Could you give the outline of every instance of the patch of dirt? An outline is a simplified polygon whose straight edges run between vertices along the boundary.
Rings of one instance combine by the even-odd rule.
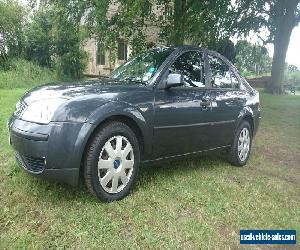
[[[177,220],[180,221],[185,221],[187,219],[196,218],[201,221],[205,219],[204,218],[199,210],[190,206],[184,206],[178,211],[177,216],[178,214]]]
[[[292,169],[300,173],[300,153],[292,152],[288,150],[288,149],[281,145],[275,144],[276,145],[271,145],[268,147],[262,146],[258,146],[254,145],[253,150],[264,154],[264,155],[268,160],[277,165],[284,166],[288,166],[289,169],[293,168]]]
[[[237,247],[239,243],[239,230],[235,230],[234,228],[227,224],[220,224],[218,227],[218,231],[221,236],[222,236],[225,241],[226,244],[231,245],[231,247]],[[231,241],[230,239],[235,239],[236,242]]]
[[[253,143],[253,154],[258,155],[262,157],[264,161],[268,162],[273,167],[264,169],[257,167],[259,166],[254,166],[254,170],[259,173],[268,176],[275,177],[279,179],[300,187],[300,153],[295,147],[295,150],[291,150],[290,147],[286,147],[288,142],[283,141],[278,135],[278,138],[274,138],[274,133],[272,133],[268,130],[261,128],[258,133]],[[297,146],[297,143],[294,144]]]
[[[277,178],[278,179],[289,183],[300,187],[300,183],[299,180],[300,178],[298,174],[298,176],[288,175],[290,174],[282,175],[275,171],[271,171],[260,169],[256,167],[254,167],[254,170],[255,172],[260,174],[261,175]]]
[[[256,146],[253,147],[253,151],[255,151],[259,154],[263,154],[263,158],[268,162],[272,163],[274,169],[260,169],[256,167],[255,169],[260,172],[267,175],[272,176],[297,185],[300,185],[300,155],[289,151],[285,148],[283,148],[278,145],[273,145],[268,147]],[[278,171],[278,167],[286,171],[283,176],[282,171]]]

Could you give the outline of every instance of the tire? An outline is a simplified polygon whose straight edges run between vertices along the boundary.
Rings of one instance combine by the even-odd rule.
[[[115,121],[117,122],[111,122],[100,127],[90,140],[86,152],[84,162],[84,178],[88,190],[100,200],[104,202],[110,202],[122,199],[128,195],[133,185],[138,173],[140,158],[140,153],[139,144],[136,136],[132,130],[124,123]]]
[[[236,131],[234,138],[233,143],[229,151],[228,158],[228,160],[232,165],[241,167],[245,166],[249,158],[251,152],[252,142],[252,132],[250,124],[246,121],[242,121],[242,123],[241,123]],[[248,138],[247,136],[248,133]],[[243,139],[245,140],[240,140]],[[243,152],[241,151],[244,150]]]

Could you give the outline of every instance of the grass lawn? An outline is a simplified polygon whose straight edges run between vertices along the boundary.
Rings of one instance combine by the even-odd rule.
[[[25,90],[20,88],[11,90],[0,90],[0,248],[16,248],[20,247],[37,248],[63,247],[78,248],[130,248],[195,248],[222,247],[226,245],[239,246],[239,229],[297,229],[299,243],[300,221],[300,96],[273,96],[261,93],[261,98],[263,119],[257,136],[254,141],[252,155],[246,168],[239,168],[229,165],[222,156],[205,156],[142,169],[136,186],[130,196],[121,201],[108,204],[100,203],[88,193],[83,184],[76,188],[65,185],[49,183],[27,175],[17,165],[7,141],[6,121],[14,109],[15,103]]]

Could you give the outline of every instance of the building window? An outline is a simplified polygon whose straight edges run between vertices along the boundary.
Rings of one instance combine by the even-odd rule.
[[[127,60],[127,43],[123,41],[119,41],[118,44],[118,60]]]
[[[165,19],[166,19],[172,16],[173,14],[173,7],[171,6],[166,6],[164,13]]]
[[[104,46],[100,43],[98,43],[97,46],[97,65],[105,65],[105,50]]]

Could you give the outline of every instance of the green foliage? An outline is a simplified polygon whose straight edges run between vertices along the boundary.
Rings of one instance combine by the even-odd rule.
[[[236,51],[235,64],[240,71],[241,72],[246,76],[252,75],[256,75],[256,76],[264,74],[271,72],[271,60],[273,60],[269,57],[268,52],[264,47],[257,45],[253,45],[249,42],[245,40],[240,40],[236,45]]]
[[[282,93],[282,86],[284,74],[285,59],[291,35],[293,28],[299,24],[300,20],[300,0],[269,0],[271,1],[255,0],[251,1],[247,0],[237,0],[235,3],[235,16],[233,16],[233,29],[240,33],[249,34],[250,30],[257,32],[258,35],[263,34],[262,40],[266,43],[274,43],[274,51],[271,74],[271,82],[268,84],[267,89],[269,93],[279,94]]]
[[[269,36],[261,38],[267,43],[273,43],[276,35],[284,31],[278,26],[286,24],[286,30],[288,25],[291,23],[281,23],[284,21],[285,17],[289,16],[293,19],[291,24],[293,27],[297,26],[300,21],[300,0],[272,0],[268,1],[260,0],[237,0],[234,9],[235,16],[232,17],[233,22],[233,26],[239,34],[249,34],[250,31],[254,31],[260,33],[263,27],[265,34],[267,29]],[[289,5],[295,6],[295,9],[291,9]]]
[[[179,0],[119,0],[113,1],[116,9],[112,12],[109,8],[111,1],[105,0],[96,1],[88,0],[85,7],[88,8],[86,21],[85,23],[92,34],[94,34],[98,40],[111,50],[115,49],[117,39],[122,38],[128,41],[132,46],[134,55],[147,47],[146,43],[147,28],[160,28],[160,42],[170,44],[175,44],[179,45],[184,43],[195,44],[212,48],[220,47],[220,41],[224,41],[230,33],[227,24],[230,17],[231,10],[229,0],[205,1]],[[234,54],[229,53],[230,60]],[[224,50],[224,47],[219,49]]]
[[[12,59],[9,63],[9,68],[5,70],[0,70],[0,89],[5,88],[31,88],[31,87],[58,80],[57,73],[47,68],[39,66],[38,64],[22,59]]]
[[[22,28],[25,20],[25,16],[26,12],[22,6],[16,1],[12,0],[13,1],[0,0],[0,68],[5,62],[9,56],[21,56],[23,49],[23,32]]]
[[[300,87],[300,71],[295,71],[293,72],[287,72],[285,75],[285,77],[284,81],[286,84],[290,84],[296,86],[296,87]]]
[[[217,42],[223,39],[228,36],[229,32],[227,24],[227,19],[230,18],[230,0],[201,1],[187,0],[187,4],[188,8],[186,14],[187,24],[184,28],[185,39],[192,42],[194,44],[198,44],[205,47],[215,46]]]
[[[110,57],[112,62],[116,59],[117,39],[125,39],[131,46],[133,55],[140,52],[146,48],[145,37],[145,29],[146,20],[150,21],[152,1],[148,0],[118,0],[114,1],[104,0],[97,1],[87,0],[85,8],[88,8],[87,14],[85,20],[85,24],[91,35],[91,36],[96,38],[98,42],[102,43],[110,52]],[[114,9],[109,9],[110,3],[114,3]]]
[[[87,56],[85,52],[81,50],[77,50],[76,49],[72,50],[68,51],[70,52],[65,53],[57,58],[55,64],[55,68],[58,74],[61,78],[65,77],[75,79],[79,79],[83,77],[83,71],[84,71],[87,60]]]
[[[73,12],[69,13],[71,6],[64,6],[65,3],[61,3],[58,1],[57,5],[55,5],[53,10],[55,27],[54,33],[55,57],[55,66],[60,76],[66,76],[72,78],[82,78],[83,74],[87,61],[87,56],[82,47],[82,32],[80,28],[80,22],[82,15],[81,11],[74,7]]]
[[[298,72],[300,71],[300,70],[297,66],[293,65],[288,65],[287,71],[289,72],[287,73]]]
[[[230,19],[231,12],[230,1],[228,0],[205,1],[183,0],[157,0],[153,2],[161,5],[162,13],[153,21],[156,23],[160,22],[160,26],[162,30],[161,34],[161,38],[171,44],[179,45],[188,43],[189,44],[199,45],[205,47],[215,48],[219,42],[228,37],[231,31],[227,21]]]
[[[82,1],[63,1],[57,0],[55,1],[42,3],[39,9],[35,12],[32,20],[28,25],[26,32],[26,58],[38,62],[41,66],[45,66],[56,69],[59,76],[63,78],[82,78],[87,61],[87,56],[82,47],[85,33],[81,27],[81,19],[84,12],[84,7],[81,5]]]
[[[215,50],[224,56],[232,62],[235,62],[236,53],[236,49],[234,43],[228,38],[224,38],[226,39],[219,40],[215,46],[209,46],[210,49]]]
[[[42,8],[36,12],[33,17],[31,21],[27,26],[25,30],[26,38],[26,58],[38,62],[42,66],[52,67],[53,59],[54,46],[55,46],[54,42],[53,33],[53,26],[52,17],[50,9]]]

